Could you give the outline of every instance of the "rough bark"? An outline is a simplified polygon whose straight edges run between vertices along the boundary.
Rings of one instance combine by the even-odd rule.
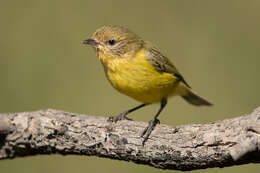
[[[140,164],[144,164],[163,169],[190,170],[214,167],[223,167],[235,165],[260,162],[260,107],[253,112],[252,114],[207,124],[193,124],[174,127],[163,125],[157,126],[143,147],[140,134],[147,125],[147,123],[126,120],[116,123],[107,122],[107,118],[98,116],[83,115],[50,109],[32,112],[12,113],[0,114],[0,159],[4,159],[42,154],[50,154],[57,153],[65,155],[69,154],[90,155],[120,160],[131,161]]]

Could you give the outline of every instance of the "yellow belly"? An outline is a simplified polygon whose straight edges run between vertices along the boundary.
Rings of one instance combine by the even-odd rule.
[[[122,93],[127,95],[141,102],[146,103],[152,103],[161,101],[162,98],[166,98],[170,96],[175,94],[177,85],[179,83],[176,77],[169,73],[159,72],[146,60],[145,56],[140,56],[140,55],[130,60],[122,59],[115,59],[109,62],[108,66],[105,71],[108,79],[115,88]]]

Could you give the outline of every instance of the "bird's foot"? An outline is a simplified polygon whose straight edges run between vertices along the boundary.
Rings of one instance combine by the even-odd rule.
[[[155,118],[149,121],[149,125],[145,128],[141,135],[141,137],[142,137],[144,138],[142,144],[143,146],[148,139],[151,133],[157,124],[161,124],[160,123],[159,119]]]
[[[116,124],[117,121],[126,120],[131,120],[132,122],[132,119],[131,119],[126,116],[128,113],[129,112],[123,112],[121,113],[117,116],[109,117],[107,121],[110,122],[115,122]]]

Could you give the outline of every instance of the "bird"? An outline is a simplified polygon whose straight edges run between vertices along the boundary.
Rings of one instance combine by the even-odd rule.
[[[83,44],[89,45],[94,48],[97,56],[103,65],[106,77],[113,87],[121,93],[126,95],[142,103],[134,108],[125,111],[116,116],[109,117],[108,121],[115,122],[122,120],[133,120],[127,117],[128,114],[141,108],[154,103],[160,103],[160,107],[153,119],[149,121],[148,125],[141,134],[143,146],[156,126],[160,122],[158,118],[160,114],[167,104],[167,99],[172,96],[180,96],[189,103],[196,106],[211,106],[212,104],[204,98],[200,96],[192,90],[189,84],[185,80],[181,74],[169,59],[155,46],[149,42],[144,40],[139,36],[127,28],[122,26],[108,25],[97,29],[90,38],[83,41]]]

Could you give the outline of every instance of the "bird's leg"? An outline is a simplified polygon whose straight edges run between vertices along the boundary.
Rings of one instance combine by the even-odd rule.
[[[135,107],[131,109],[125,111],[121,113],[117,116],[111,117],[108,118],[108,121],[112,122],[116,122],[122,120],[133,120],[129,118],[125,115],[127,115],[132,112],[149,104],[142,104],[140,105]]]
[[[149,137],[151,133],[157,124],[161,122],[159,121],[158,117],[160,114],[162,110],[163,110],[167,103],[167,99],[163,98],[161,101],[160,109],[159,109],[157,113],[153,119],[149,121],[149,125],[145,128],[141,135],[141,137],[143,137],[144,138],[142,144],[144,145],[147,140]]]

